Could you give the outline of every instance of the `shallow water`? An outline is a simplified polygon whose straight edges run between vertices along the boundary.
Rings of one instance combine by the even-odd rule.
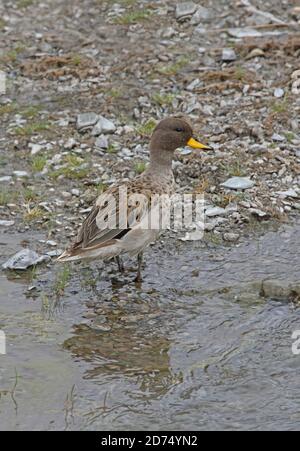
[[[75,266],[64,296],[54,302],[51,296],[59,268],[52,266],[39,268],[36,274],[17,275],[0,272],[0,327],[7,335],[7,355],[0,355],[0,430],[21,430],[136,430],[216,430],[300,429],[300,356],[292,355],[292,332],[300,328],[300,311],[290,303],[261,299],[258,288],[261,281],[267,278],[288,279],[299,282],[300,219],[291,224],[282,226],[279,231],[269,231],[257,238],[250,238],[237,247],[216,247],[203,243],[168,243],[165,247],[157,246],[149,250],[146,259],[145,280],[140,288],[131,282],[134,275],[130,272],[123,281],[117,281],[113,262],[103,273],[95,267]],[[35,244],[37,237],[2,234],[0,238],[0,263],[20,247],[20,242],[26,238]],[[95,305],[98,317],[87,319]]]

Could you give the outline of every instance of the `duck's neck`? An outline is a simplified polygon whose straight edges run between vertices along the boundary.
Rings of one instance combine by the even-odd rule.
[[[162,150],[158,148],[154,147],[151,146],[150,151],[150,164],[148,170],[148,172],[158,175],[168,175],[173,172],[172,171],[172,167],[173,153],[168,151]]]

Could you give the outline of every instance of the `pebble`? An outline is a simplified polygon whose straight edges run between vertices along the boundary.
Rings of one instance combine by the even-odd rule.
[[[80,195],[80,190],[75,188],[71,190],[71,194],[74,196],[79,197]]]
[[[67,149],[70,150],[74,148],[75,146],[76,148],[77,143],[75,139],[74,138],[70,138],[65,144],[64,146],[66,150]]]
[[[90,112],[88,113],[83,113],[78,115],[77,120],[77,129],[80,131],[84,131],[89,128],[90,128],[96,124],[99,118],[99,117],[96,113]]]
[[[199,25],[202,21],[206,21],[211,19],[213,18],[213,14],[211,10],[202,6],[198,6],[198,7],[196,11],[192,17],[190,22],[192,26],[193,25]]]
[[[208,217],[212,217],[221,216],[227,214],[227,212],[224,208],[218,207],[212,207],[214,208],[209,208],[205,211],[205,215]]]
[[[190,17],[196,12],[197,8],[198,4],[197,6],[194,2],[184,2],[182,3],[178,3],[176,7],[175,14],[175,16],[178,21],[182,21]]]
[[[284,89],[280,88],[276,88],[274,92],[274,96],[277,98],[281,98],[283,97],[285,93]]]
[[[243,177],[234,177],[229,179],[225,182],[220,185],[222,186],[229,189],[242,190],[249,189],[255,186],[255,182],[250,179],[251,178]]]
[[[202,230],[198,230],[191,232],[187,232],[185,236],[181,238],[180,239],[180,240],[185,242],[186,241],[199,241],[203,239],[204,234]]]
[[[237,58],[237,56],[234,50],[235,49],[228,48],[224,48],[222,52],[222,61],[227,62],[231,62],[236,60]]]
[[[272,136],[272,140],[276,142],[281,142],[285,141],[285,137],[282,136],[282,135],[275,133]]]
[[[39,144],[29,143],[29,147],[31,150],[31,155],[35,155],[39,153],[43,148],[43,146]]]
[[[233,233],[224,233],[223,237],[225,241],[230,242],[237,242],[239,240],[240,236],[239,234]]]
[[[102,135],[98,137],[95,142],[95,147],[99,149],[108,149],[109,145],[109,143],[108,138],[104,135]]]
[[[0,226],[5,227],[9,227],[14,225],[15,223],[15,221],[5,220],[0,220]]]
[[[228,30],[228,34],[233,37],[239,39],[244,38],[261,37],[262,35],[262,33],[254,29],[245,27],[246,28],[231,28]]]
[[[50,257],[46,255],[39,256],[36,252],[29,249],[23,249],[13,256],[6,262],[2,265],[3,269],[20,270],[25,270],[30,267],[36,265],[40,263],[49,261]]]
[[[29,177],[29,176],[28,172],[24,171],[15,171],[14,170],[13,175],[20,178],[24,178]]]
[[[287,197],[298,198],[299,196],[299,194],[293,189],[289,189],[291,190],[283,191],[279,191],[275,193],[281,197],[285,198]]]
[[[100,116],[100,118],[95,125],[91,133],[93,137],[94,136],[98,136],[103,133],[104,134],[113,133],[116,131],[116,127],[113,122],[107,119],[102,116]]]
[[[272,299],[277,300],[288,300],[292,298],[300,295],[300,283],[294,283],[284,280],[271,279],[269,280],[262,281],[261,296]]]
[[[10,182],[12,179],[12,177],[10,176],[2,176],[4,177],[0,177],[0,183]]]

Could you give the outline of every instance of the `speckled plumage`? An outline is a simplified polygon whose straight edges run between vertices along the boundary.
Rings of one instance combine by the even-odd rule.
[[[125,253],[132,255],[140,255],[148,245],[156,239],[162,231],[156,227],[148,229],[144,226],[151,209],[157,209],[157,204],[149,202],[157,195],[172,195],[175,187],[175,182],[172,170],[172,162],[175,150],[179,147],[185,146],[192,137],[192,129],[186,121],[178,118],[169,118],[160,122],[152,135],[150,146],[150,164],[147,170],[140,176],[130,182],[114,186],[98,197],[92,210],[82,225],[74,242],[57,260],[62,261],[72,261],[84,259],[108,259],[120,256]],[[119,213],[119,205],[123,206],[124,200],[120,199],[120,187],[127,190],[127,219],[126,224],[122,222]],[[134,194],[143,195],[137,206],[134,202],[130,205],[130,199]],[[139,259],[139,276],[140,268],[141,259]]]

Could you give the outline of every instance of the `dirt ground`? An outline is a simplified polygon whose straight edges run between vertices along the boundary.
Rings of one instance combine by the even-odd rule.
[[[4,227],[12,227],[19,231],[44,229],[49,237],[60,242],[73,235],[97,194],[120,178],[128,179],[143,171],[148,159],[147,143],[155,122],[165,116],[182,113],[193,123],[197,136],[213,145],[214,151],[204,155],[178,153],[174,168],[178,185],[186,192],[204,193],[208,206],[225,208],[225,214],[212,218],[207,228],[207,237],[214,242],[222,242],[226,233],[234,231],[236,240],[262,221],[284,221],[299,210],[300,145],[299,120],[300,97],[298,92],[300,43],[299,10],[295,2],[195,1],[199,11],[180,20],[176,17],[177,1],[146,1],[122,0],[118,2],[94,0],[70,1],[53,1],[20,0],[0,2],[0,68],[6,75],[6,93],[0,97],[0,214]],[[86,112],[95,112],[112,121],[116,127],[116,132],[97,139],[88,129],[84,134],[78,131],[76,125],[77,115]],[[227,190],[220,185],[232,176],[246,176],[255,182],[254,188],[238,191]]]

